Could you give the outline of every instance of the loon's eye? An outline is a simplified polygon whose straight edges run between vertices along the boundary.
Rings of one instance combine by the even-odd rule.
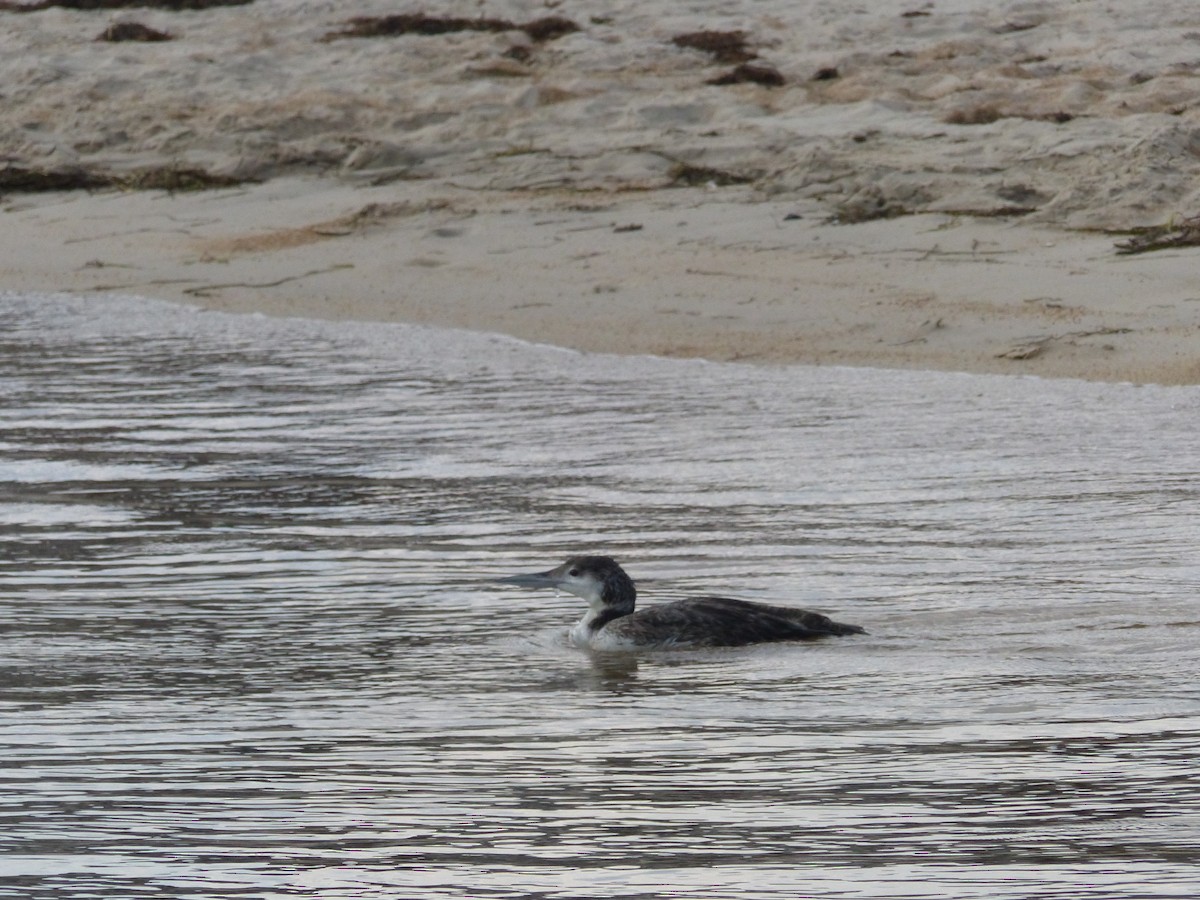
[[[573,568],[567,573],[571,577],[578,577],[580,574],[580,570],[577,568]]]

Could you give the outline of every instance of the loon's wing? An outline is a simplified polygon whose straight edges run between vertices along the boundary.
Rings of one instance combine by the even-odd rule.
[[[819,613],[728,598],[706,597],[676,601],[642,608],[611,623],[609,627],[639,643],[720,646],[732,646],[761,642],[810,639],[828,635],[843,635],[866,633],[862,627],[838,623]]]

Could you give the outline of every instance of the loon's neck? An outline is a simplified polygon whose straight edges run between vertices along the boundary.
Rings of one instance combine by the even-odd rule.
[[[583,618],[582,622],[589,631],[594,632],[598,631],[610,622],[629,614],[629,612],[611,607],[606,607],[598,611],[589,610],[587,614]]]
[[[590,646],[594,637],[608,624],[629,614],[629,612],[611,607],[603,607],[598,609],[590,608],[571,630],[570,635],[571,639],[576,645],[584,647]]]
[[[636,590],[633,583],[619,567],[614,567],[599,584],[593,582],[590,590],[578,593],[588,601],[588,609],[571,631],[570,635],[573,642],[580,646],[590,646],[595,636],[608,624],[634,612],[636,604]]]

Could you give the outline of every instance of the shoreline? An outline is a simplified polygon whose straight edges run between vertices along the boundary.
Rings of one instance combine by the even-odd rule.
[[[806,0],[731,0],[717,8],[613,0],[602,11],[581,0],[445,0],[432,11],[387,0],[212,0],[62,5],[32,0],[0,7],[0,286],[19,290],[132,293],[242,312],[421,323],[496,332],[577,349],[756,362],[902,367],[1172,384],[1200,384],[1200,296],[1193,248],[1119,257],[1112,234],[1193,218],[1200,209],[1200,14],[1185,0],[1129,0],[1118,12],[1070,1],[882,0],[854,7]]]
[[[225,311],[314,318],[392,321],[496,332],[585,351],[767,363],[907,368],[1169,384],[1200,384],[1200,299],[1188,250],[1116,256],[1112,236],[1065,231],[1008,220],[929,214],[842,225],[829,223],[819,203],[763,197],[744,185],[631,192],[485,192],[425,181],[359,188],[339,179],[284,178],[264,184],[193,193],[127,192],[40,194],[8,198],[0,244],[0,285],[13,290],[136,294]]]

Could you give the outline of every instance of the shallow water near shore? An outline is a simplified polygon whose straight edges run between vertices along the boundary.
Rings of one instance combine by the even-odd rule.
[[[226,316],[136,299],[0,295],[0,582],[0,897],[887,897],[1192,897],[1200,880],[1200,688],[1198,389],[833,368],[774,368],[582,355],[485,335],[405,327]],[[610,552],[638,578],[642,603],[702,591],[815,608],[868,629],[869,635],[807,644],[593,658],[566,645],[564,632],[582,613],[578,599],[487,584],[488,578],[549,567],[574,551]]]

